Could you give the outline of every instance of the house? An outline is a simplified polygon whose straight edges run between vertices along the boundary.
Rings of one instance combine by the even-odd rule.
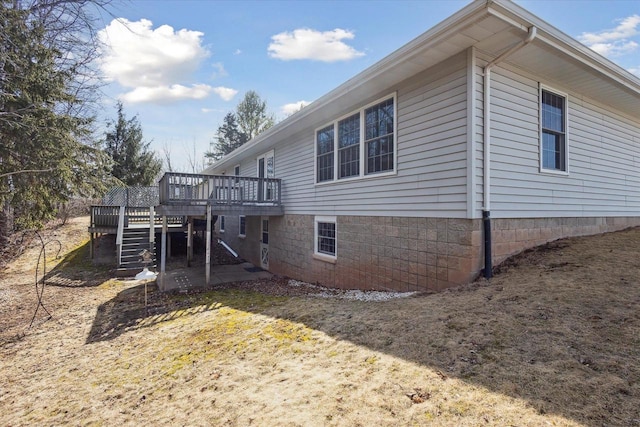
[[[332,287],[390,290],[438,290],[472,280],[483,272],[489,278],[492,266],[523,249],[568,236],[595,234],[640,225],[640,79],[508,0],[475,1],[403,47],[207,168],[202,175],[167,174],[160,183],[160,204],[155,211],[166,219],[168,215],[219,216],[214,232],[247,259],[271,272]]]

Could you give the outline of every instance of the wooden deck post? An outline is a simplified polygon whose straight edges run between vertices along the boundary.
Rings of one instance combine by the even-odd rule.
[[[94,233],[92,232],[90,232],[90,248],[89,246],[90,252],[90,259],[94,259]]]
[[[161,246],[161,253],[160,276],[160,288],[163,292],[165,289],[165,282],[166,260],[166,253],[167,231],[167,216],[163,214],[162,219],[162,223]]]
[[[167,236],[167,259],[171,258],[172,255],[171,250],[172,233],[169,232]]]
[[[190,267],[193,256],[193,217],[188,217],[187,230],[187,266]]]
[[[208,204],[206,210],[207,213],[206,218],[206,270],[205,274],[206,280],[207,287],[210,283],[211,254],[211,220],[212,216],[211,211],[211,205]]]

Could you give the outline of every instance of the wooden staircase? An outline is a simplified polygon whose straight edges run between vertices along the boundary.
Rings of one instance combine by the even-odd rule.
[[[140,272],[145,267],[153,271],[157,266],[155,242],[150,245],[149,238],[149,228],[132,228],[128,227],[123,229],[122,245],[119,257],[118,268],[116,272],[118,276],[132,276]],[[142,258],[141,253],[145,250],[151,251],[152,262],[147,264],[142,262]]]

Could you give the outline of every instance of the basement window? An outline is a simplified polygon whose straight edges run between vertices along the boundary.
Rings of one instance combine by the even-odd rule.
[[[223,233],[225,232],[225,216],[220,216],[220,223],[219,228],[220,226],[220,232]]]
[[[315,226],[315,231],[314,236],[315,240],[314,249],[314,256],[317,258],[329,261],[335,261],[337,253],[337,225],[335,216],[318,216],[314,218]]]

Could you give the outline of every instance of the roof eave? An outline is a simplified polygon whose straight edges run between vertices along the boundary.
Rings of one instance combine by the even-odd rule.
[[[525,29],[531,26],[537,27],[538,31],[537,39],[592,68],[608,78],[622,85],[635,92],[640,98],[640,79],[628,71],[569,36],[510,0],[491,0],[488,6],[488,12],[493,15],[512,25]]]
[[[294,114],[243,145],[205,169],[205,172],[219,171],[227,168],[234,163],[237,158],[262,142],[294,127],[296,123],[304,122],[304,120],[330,104],[339,98],[347,96],[357,88],[372,81],[411,56],[423,51],[443,37],[455,32],[484,15],[491,0],[478,0],[473,2],[384,58],[345,82],[333,90],[324,95]]]

